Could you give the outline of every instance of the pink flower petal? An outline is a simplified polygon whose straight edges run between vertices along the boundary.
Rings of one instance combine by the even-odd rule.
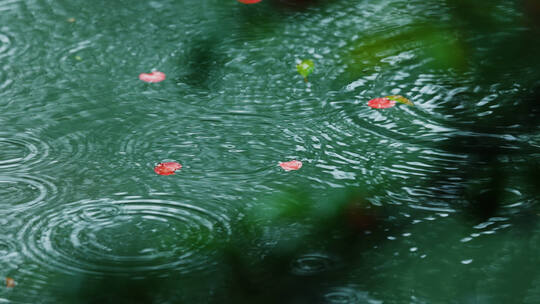
[[[139,79],[145,82],[152,83],[160,82],[164,80],[165,80],[166,76],[164,73],[158,71],[154,71],[150,73],[142,73],[139,75]]]
[[[240,2],[244,4],[254,4],[259,2],[263,0],[237,0]]]
[[[161,163],[157,165],[154,169],[155,173],[159,174],[160,175],[174,175],[175,171],[182,168],[182,164],[175,162],[164,162],[166,163]]]
[[[368,102],[368,106],[378,109],[389,108],[395,106],[396,102],[396,101],[383,97],[384,98],[375,98],[371,100]]]
[[[297,170],[301,168],[302,167],[302,163],[301,161],[294,160],[286,162],[282,162],[278,165],[286,171]]]

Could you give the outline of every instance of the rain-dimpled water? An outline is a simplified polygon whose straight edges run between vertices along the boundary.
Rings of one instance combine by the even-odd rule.
[[[348,1],[264,0],[250,5],[234,0],[92,1],[0,0],[0,299],[0,303],[530,303],[540,303],[540,211],[538,207],[540,171],[540,8],[534,0],[513,1],[405,0]],[[368,101],[398,95],[412,103],[393,102],[384,108],[371,108]],[[161,174],[165,164],[175,164],[173,169]]]

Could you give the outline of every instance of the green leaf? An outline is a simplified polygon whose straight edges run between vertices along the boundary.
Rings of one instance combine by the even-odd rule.
[[[297,69],[299,73],[300,74],[306,79],[308,78],[306,77],[314,71],[314,65],[313,61],[308,59],[309,60],[304,60],[297,65]]]
[[[408,99],[400,95],[393,95],[389,96],[386,96],[385,98],[411,106],[414,106],[414,104]]]

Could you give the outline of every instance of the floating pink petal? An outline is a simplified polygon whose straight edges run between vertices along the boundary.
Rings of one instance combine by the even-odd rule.
[[[263,1],[261,0],[237,0],[240,2],[244,4],[253,4]]]
[[[378,109],[389,108],[395,106],[396,102],[396,101],[383,97],[384,98],[375,98],[371,100],[368,102],[368,106]]]
[[[160,82],[164,80],[165,80],[166,76],[163,72],[155,71],[154,71],[150,73],[142,73],[139,75],[139,79],[145,82],[152,83]]]
[[[286,162],[282,162],[278,165],[286,171],[297,170],[301,168],[302,167],[302,163],[301,161],[294,160]]]
[[[174,175],[176,170],[183,168],[181,167],[183,166],[179,163],[175,162],[164,162],[166,163],[161,163],[157,165],[154,169],[155,172],[160,175]]]

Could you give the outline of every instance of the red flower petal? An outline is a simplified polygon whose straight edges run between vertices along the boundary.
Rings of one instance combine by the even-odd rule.
[[[294,160],[286,162],[282,162],[278,165],[286,171],[297,170],[301,168],[302,167],[302,163],[301,161]]]
[[[166,76],[164,73],[158,71],[154,71],[150,73],[142,73],[139,75],[139,79],[145,82],[151,83],[160,82],[164,80],[165,80]]]
[[[174,175],[175,171],[182,168],[182,165],[176,162],[164,162],[166,163],[161,163],[157,165],[154,169],[155,172],[160,175]]]
[[[263,0],[237,0],[240,2],[246,4],[254,4],[259,2]]]
[[[368,102],[368,106],[372,107],[377,109],[388,108],[395,106],[396,102],[396,101],[388,99],[389,98],[377,98],[373,99]]]

